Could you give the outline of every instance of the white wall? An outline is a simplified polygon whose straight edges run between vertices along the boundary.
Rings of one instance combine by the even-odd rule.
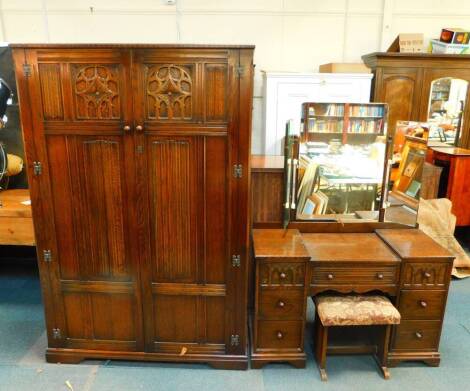
[[[261,109],[263,102],[260,70],[307,71],[316,71],[321,63],[344,61],[349,62],[360,61],[361,55],[374,51],[385,50],[399,32],[423,32],[426,39],[437,37],[442,27],[457,27],[470,28],[470,1],[466,0],[177,0],[177,6],[166,6],[163,0],[0,0],[0,41],[17,42],[131,42],[154,43],[248,43],[256,45],[255,56],[256,69],[253,123],[253,152],[259,151],[262,138]]]

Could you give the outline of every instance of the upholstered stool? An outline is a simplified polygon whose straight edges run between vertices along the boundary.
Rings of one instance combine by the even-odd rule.
[[[315,344],[315,354],[322,381],[327,381],[326,364],[326,357],[328,346],[328,333],[329,327],[353,326],[363,326],[384,325],[383,335],[377,343],[377,348],[374,355],[381,369],[385,380],[390,377],[387,365],[387,361],[388,349],[390,337],[391,325],[400,323],[400,314],[388,298],[383,296],[353,295],[327,295],[316,297]]]

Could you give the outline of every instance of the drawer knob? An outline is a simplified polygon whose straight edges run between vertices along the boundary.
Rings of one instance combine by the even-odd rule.
[[[327,275],[328,280],[329,279],[330,280],[334,279],[334,275],[330,273]]]
[[[286,279],[286,274],[283,272],[281,272],[279,276],[281,277],[279,278],[283,280]]]
[[[382,273],[378,273],[377,276],[378,279],[383,280],[384,276]]]
[[[281,300],[279,300],[277,305],[279,305],[277,306],[281,308],[285,307],[285,303]]]
[[[278,339],[282,339],[283,337],[283,333],[280,331],[278,331],[276,335]]]
[[[429,279],[431,276],[432,275],[428,272],[424,272],[423,274],[425,278]]]
[[[426,308],[427,306],[427,302],[423,300],[421,301],[419,302],[421,303],[419,303],[421,307]]]
[[[416,332],[415,335],[418,339],[422,339],[423,336],[422,333],[418,332]]]

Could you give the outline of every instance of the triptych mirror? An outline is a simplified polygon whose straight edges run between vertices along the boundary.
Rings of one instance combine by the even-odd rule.
[[[387,105],[378,103],[303,103],[300,129],[294,127],[294,121],[289,121],[286,126],[285,149],[285,185],[284,222],[286,226],[291,221],[359,222],[370,221],[394,222],[415,227],[417,220],[417,214],[428,139],[435,126],[430,127],[427,123],[399,122],[394,135],[387,135]]]

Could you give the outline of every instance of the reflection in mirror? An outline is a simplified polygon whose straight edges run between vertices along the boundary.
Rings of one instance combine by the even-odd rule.
[[[433,129],[428,138],[433,141],[437,141],[452,145],[458,146],[462,135],[463,115],[466,101],[468,82],[464,80],[451,78],[443,78],[432,81],[429,103],[428,116],[428,123],[434,125]]]
[[[427,148],[427,142],[429,134],[434,130],[434,126],[431,126],[427,123],[423,123],[407,121],[398,121],[396,128],[394,139],[392,166],[390,178],[390,183],[391,189],[388,194],[387,201],[388,207],[385,211],[385,221],[399,223],[412,226],[416,226],[419,201],[419,196],[421,191],[423,174],[426,165],[425,160]]]
[[[295,218],[301,220],[338,220],[377,219],[381,208],[385,170],[386,140],[386,120],[387,108],[385,104],[322,103],[303,103],[302,108],[302,119],[297,153],[298,159],[293,161],[297,166],[297,178],[294,177],[292,181],[297,183],[296,189]]]

